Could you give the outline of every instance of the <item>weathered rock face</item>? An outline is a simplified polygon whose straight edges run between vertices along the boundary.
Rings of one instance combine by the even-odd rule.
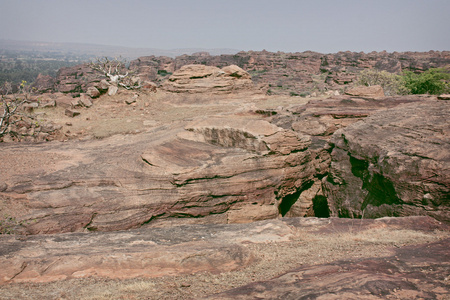
[[[56,79],[49,75],[47,75],[39,74],[37,78],[33,84],[32,83],[32,87],[36,88],[38,92],[45,93],[51,92],[54,90],[55,80]]]
[[[130,63],[130,69],[144,81],[151,81],[159,85],[166,81],[172,74],[183,66],[195,64],[222,68],[226,66],[235,65],[241,68],[250,74],[254,83],[263,88],[270,94],[297,95],[343,89],[354,84],[360,70],[369,69],[385,70],[389,72],[399,72],[403,70],[421,71],[437,67],[444,67],[450,63],[450,52],[444,51],[388,53],[384,52],[359,53],[351,52],[340,52],[333,54],[324,54],[308,51],[301,53],[291,53],[260,51],[242,52],[232,55],[211,56],[206,54],[183,55],[175,58],[148,56],[138,58]],[[54,89],[61,92],[77,94],[86,91],[89,86],[98,86],[98,82],[104,78],[98,73],[94,73],[86,64],[68,68],[62,68],[57,76]]]
[[[293,236],[287,225],[274,221],[272,230],[268,229],[266,224],[248,225],[248,229],[255,230],[254,234],[238,235],[244,233],[242,228],[233,227],[227,228],[218,226],[211,228],[197,226],[183,227],[174,227],[163,229],[145,229],[108,233],[82,233],[40,236],[33,236],[24,241],[11,236],[0,236],[1,251],[0,266],[2,270],[0,278],[0,285],[7,283],[34,282],[45,282],[75,278],[85,278],[90,276],[123,279],[139,277],[155,277],[168,276],[206,272],[217,273],[230,271],[242,268],[250,264],[253,259],[253,254],[240,243],[239,239],[247,235],[247,242],[274,242],[287,239],[281,235]],[[263,234],[256,232],[262,229],[266,229]],[[268,238],[267,231],[272,234]],[[43,245],[36,248],[36,244]]]
[[[422,102],[402,105],[373,115],[336,132],[331,139],[333,146],[330,173],[325,182],[330,208],[333,216],[348,217],[365,217],[420,215],[429,215],[446,222],[450,222],[450,129],[448,121],[450,117],[450,105],[447,101],[430,100]]]
[[[249,74],[240,68],[234,65],[221,69],[212,66],[196,65],[186,65],[173,73],[163,85],[163,89],[173,92],[186,92],[190,93],[209,92],[229,92],[242,89],[251,89],[253,85]]]
[[[247,275],[240,283],[243,287],[225,292],[219,298],[276,298],[289,299],[291,295],[324,296],[336,293],[342,298],[362,298],[345,296],[352,295],[374,293],[401,295],[430,295],[437,299],[450,293],[444,282],[448,275],[449,255],[448,250],[450,239],[442,239],[448,236],[448,226],[429,217],[359,219],[357,225],[350,219],[287,218],[261,221],[247,224],[225,224],[191,225],[160,228],[142,228],[127,231],[24,236],[12,235],[0,235],[0,289],[4,297],[18,299],[5,291],[17,283],[39,283],[72,279],[78,279],[77,285],[90,285],[89,280],[105,282],[109,279],[119,280],[139,277],[144,280],[164,276],[164,284],[170,284],[173,277],[185,275],[182,283],[185,289],[206,275],[212,289],[203,288],[203,296],[212,295],[216,290],[216,280],[225,281]],[[184,293],[177,296],[166,294],[164,298],[185,299],[191,297],[193,291],[184,289]],[[55,289],[47,288],[47,297],[40,294],[42,298],[55,297]],[[422,245],[408,246],[393,250],[393,244],[400,248],[404,242]],[[255,278],[255,270],[260,281],[248,285]],[[23,295],[24,290],[15,288],[18,294]],[[292,277],[302,279],[292,281]],[[35,285],[26,288],[33,290]],[[281,276],[273,278],[275,273]]]
[[[1,202],[5,210],[15,217],[23,233],[46,233],[80,231],[108,231],[132,228],[144,225],[155,226],[169,222],[202,223],[239,223],[272,218],[285,214],[299,194],[326,174],[330,155],[322,148],[308,149],[311,142],[309,137],[271,124],[257,117],[227,117],[195,122],[185,127],[160,128],[151,133],[134,136],[118,136],[99,141],[57,144],[34,145],[29,147],[10,145],[2,148],[1,158],[5,172],[0,173],[0,179],[7,187],[0,195]],[[39,163],[24,170],[18,166],[30,160]],[[10,155],[14,155],[15,161],[6,161]]]
[[[376,85],[374,86],[360,86],[352,88],[346,91],[347,96],[348,95],[360,97],[379,98],[381,98],[385,96],[382,86]]]
[[[98,86],[101,80],[105,78],[100,72],[94,70],[87,65],[89,64],[83,64],[78,66],[70,67],[64,67],[59,70],[56,77],[55,88],[56,91],[77,96],[81,93],[87,92],[88,88],[92,86]]]

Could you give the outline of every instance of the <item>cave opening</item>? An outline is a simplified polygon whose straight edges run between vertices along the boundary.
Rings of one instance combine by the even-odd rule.
[[[328,203],[327,197],[326,197],[322,195],[317,195],[312,199],[313,205],[314,216],[320,218],[328,218],[330,217],[330,213]]]

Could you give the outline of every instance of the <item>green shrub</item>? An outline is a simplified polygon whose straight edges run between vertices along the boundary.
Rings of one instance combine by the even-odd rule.
[[[380,85],[383,89],[386,96],[398,95],[402,95],[409,94],[409,90],[405,84],[404,78],[402,76],[384,71],[380,71],[372,69],[361,71],[358,77],[358,84],[366,86]]]
[[[409,89],[412,94],[441,94],[450,92],[450,86],[449,82],[450,78],[450,73],[446,69],[442,68],[432,68],[422,73],[417,74],[411,71],[403,71],[403,77],[405,82],[405,86]]]

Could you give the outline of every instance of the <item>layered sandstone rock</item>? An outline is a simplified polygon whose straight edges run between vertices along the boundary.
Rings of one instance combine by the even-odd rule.
[[[116,136],[104,140],[59,144],[44,144],[27,147],[10,145],[3,148],[1,159],[7,172],[0,173],[0,179],[7,187],[1,195],[2,204],[6,212],[15,217],[20,225],[18,231],[30,234],[78,231],[108,231],[132,228],[144,225],[153,226],[176,223],[213,223],[244,222],[272,218],[286,214],[296,197],[326,174],[330,156],[323,148],[307,149],[311,142],[308,136],[278,127],[256,117],[252,118],[229,116],[194,122],[183,128],[178,126],[158,128],[152,132],[134,136]],[[18,166],[30,160],[39,164],[23,169]],[[6,161],[9,155],[16,157],[15,161]]]
[[[253,85],[249,74],[237,66],[233,65],[221,69],[212,66],[196,65],[186,65],[173,73],[163,85],[163,89],[173,92],[202,93],[200,92],[229,92],[242,89],[251,89]]]
[[[360,97],[376,98],[380,98],[385,97],[385,95],[383,89],[380,85],[375,85],[373,86],[360,86],[352,88],[346,91],[347,96],[348,95]]]
[[[398,106],[375,114],[361,121],[335,132],[331,140],[333,147],[330,173],[324,182],[327,189],[328,201],[333,215],[343,217],[366,217],[418,215],[429,215],[446,222],[450,222],[449,213],[450,201],[450,129],[448,121],[450,117],[450,104],[445,101],[430,100]]]
[[[304,95],[316,93],[324,93],[331,90],[342,90],[355,84],[359,72],[366,69],[374,69],[397,73],[403,70],[410,70],[420,72],[431,68],[444,67],[450,63],[450,55],[449,51],[411,52],[395,52],[391,53],[383,52],[358,53],[349,51],[332,54],[324,54],[308,51],[300,53],[291,53],[260,51],[243,51],[233,55],[210,56],[205,53],[198,55],[184,55],[174,58],[149,56],[141,57],[131,62],[129,68],[144,81],[150,81],[160,85],[164,82],[176,71],[184,66],[192,64],[217,67],[221,68],[232,65],[236,65],[250,74],[254,83],[271,94],[294,95]],[[57,76],[54,89],[61,92],[76,94],[87,91],[88,86],[98,86],[100,80],[104,78],[101,74],[92,72],[87,64],[61,69]]]
[[[406,247],[395,251],[394,255],[383,258],[361,259],[357,261],[342,261],[312,266],[303,266],[269,280],[256,282],[221,293],[207,297],[209,299],[322,299],[409,299],[415,298],[444,299],[450,295],[447,285],[441,279],[448,278],[447,271],[450,266],[450,257],[448,250],[450,246],[450,239],[441,241],[424,245]],[[421,272],[427,268],[427,275]]]

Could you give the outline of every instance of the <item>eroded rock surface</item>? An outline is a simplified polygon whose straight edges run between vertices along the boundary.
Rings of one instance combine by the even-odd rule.
[[[314,266],[306,266],[292,271],[270,280],[252,283],[220,294],[207,297],[207,299],[391,299],[412,299],[416,298],[425,299],[445,299],[450,296],[450,291],[448,287],[448,270],[450,266],[450,257],[449,252],[450,238],[442,241],[423,245],[406,247],[396,251],[395,255],[381,259],[367,259],[355,261],[341,261],[333,263]]]
[[[251,89],[253,86],[250,75],[239,67],[235,65],[227,66],[221,69],[213,66],[197,65],[185,65],[173,73],[163,85],[163,89],[173,92],[201,93],[208,92],[229,92],[242,89]]]
[[[326,239],[334,239],[345,238],[341,234],[364,232],[370,235],[370,231],[383,228],[384,232],[395,232],[400,231],[414,236],[418,232],[422,232],[418,236],[431,235],[438,230],[444,235],[448,227],[429,217],[410,217],[408,218],[385,218],[373,220],[360,220],[356,223],[348,219],[288,218],[262,221],[246,224],[187,225],[162,228],[143,228],[119,232],[75,233],[27,236],[7,235],[0,236],[0,284],[27,282],[34,282],[38,283],[76,278],[85,278],[89,277],[121,279],[145,277],[177,276],[202,272],[215,274],[239,270],[250,266],[269,253],[258,253],[253,245],[262,244],[277,247],[295,240],[314,243],[314,237]],[[443,275],[442,270],[448,268],[449,258],[445,250],[448,245],[448,240],[444,240],[441,244],[425,245],[410,257],[401,253],[412,254],[412,249],[397,253],[396,257],[400,257],[402,261],[381,263],[373,260],[359,262],[337,262],[330,266],[323,265],[309,266],[280,277],[285,278],[295,274],[303,274],[305,292],[310,293],[315,287],[315,292],[322,293],[335,289],[339,281],[333,284],[333,275],[342,275],[341,279],[346,283],[358,272],[364,272],[368,278],[377,278],[382,275],[374,273],[379,271],[383,274],[390,272],[388,266],[398,268],[397,262],[417,263],[422,259],[419,267],[433,268],[434,274]],[[326,283],[330,288],[318,290],[317,282]],[[324,282],[315,280],[308,275],[324,276]],[[279,289],[289,289],[285,282],[277,283]],[[425,283],[433,282],[433,277],[425,281],[422,275],[417,278]],[[391,272],[398,279],[403,273]],[[244,286],[243,290],[250,292],[251,288]],[[358,286],[359,281],[349,287]],[[231,295],[240,294],[232,290]],[[364,255],[371,257],[372,253]]]
[[[330,172],[325,183],[329,202],[333,215],[344,217],[364,217],[419,215],[429,215],[443,221],[449,222],[450,192],[450,128],[448,120],[450,119],[450,105],[447,101],[430,100],[421,102],[401,105],[375,114],[336,132],[331,139],[333,146]]]
[[[325,175],[329,164],[329,154],[323,149],[309,149],[310,137],[274,125],[255,116],[251,117],[229,116],[184,124],[159,127],[151,132],[133,136],[116,136],[102,140],[32,145],[4,145],[0,157],[3,162],[0,180],[6,187],[0,195],[3,211],[17,220],[19,232],[30,234],[81,231],[106,231],[127,229],[142,226],[161,226],[164,222],[195,223],[239,223],[272,218],[286,214],[295,196]]]
[[[450,55],[448,51],[413,52],[399,52],[389,53],[385,51],[381,52],[359,53],[347,51],[330,54],[324,54],[308,51],[300,53],[291,53],[260,51],[242,51],[234,55],[224,55],[212,56],[207,53],[179,56],[175,58],[150,56],[144,56],[130,62],[130,69],[144,81],[151,81],[159,85],[167,81],[172,74],[184,66],[189,65],[199,65],[223,68],[227,66],[235,65],[249,73],[252,77],[253,82],[269,93],[275,95],[305,95],[328,91],[334,93],[356,83],[359,72],[366,69],[384,70],[393,73],[397,73],[403,70],[424,71],[430,68],[444,67],[450,63]],[[93,86],[100,87],[100,80],[104,78],[101,74],[94,72],[85,64],[61,69],[58,73],[54,84],[49,81],[41,90],[54,90],[75,95],[87,91],[88,87]]]

